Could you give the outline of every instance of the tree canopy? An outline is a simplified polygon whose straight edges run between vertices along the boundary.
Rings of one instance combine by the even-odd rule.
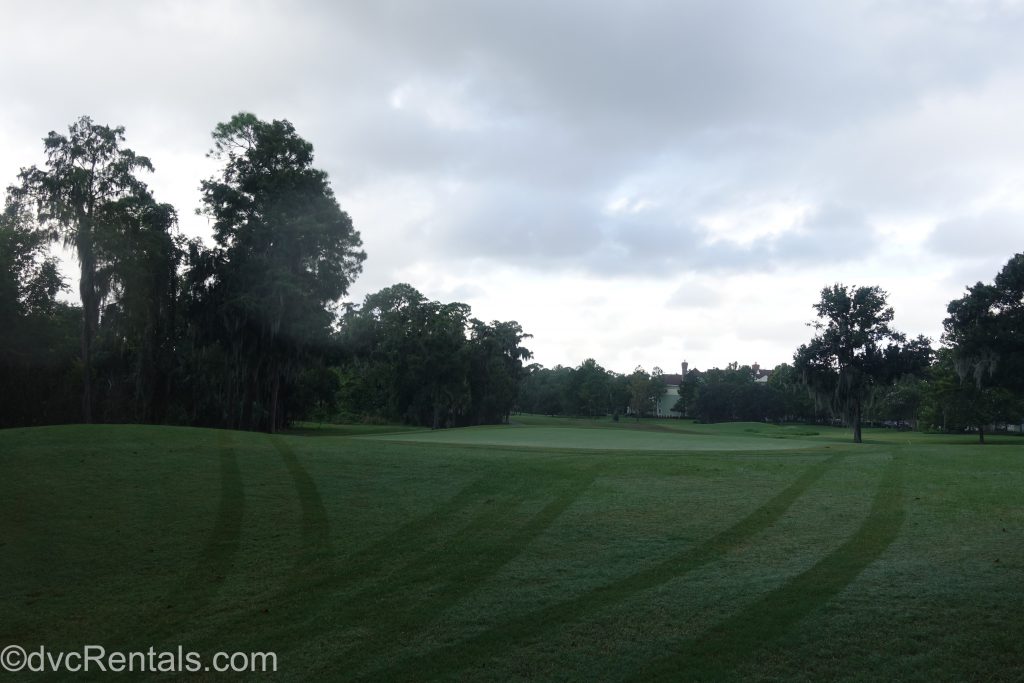
[[[819,319],[810,324],[817,332],[809,343],[800,346],[794,357],[794,365],[818,403],[844,419],[853,428],[853,441],[862,442],[862,418],[865,404],[875,387],[890,380],[899,373],[899,365],[910,362],[907,355],[919,352],[920,339],[906,354],[901,346],[906,338],[890,326],[895,311],[887,304],[887,293],[878,287],[852,287],[837,284],[823,288],[819,302],[813,305]]]
[[[525,371],[522,363],[532,355],[521,343],[529,337],[515,321],[485,323],[472,317],[469,305],[430,301],[409,284],[401,283],[366,296],[362,307],[350,306],[341,320],[340,349],[347,360],[341,365],[346,405],[356,414],[440,428],[451,426],[505,422],[513,410]]]
[[[1004,265],[991,284],[979,282],[967,288],[966,294],[948,304],[943,340],[950,348],[938,370],[937,383],[942,390],[935,398],[942,407],[943,422],[969,425],[977,430],[980,441],[984,442],[984,426],[999,420],[1020,418],[1021,403],[1018,397],[1024,392],[1024,254],[1016,254]]]
[[[346,293],[365,260],[360,237],[348,215],[338,205],[326,173],[313,167],[313,147],[286,121],[266,122],[243,112],[214,128],[212,157],[224,163],[218,175],[202,182],[203,212],[213,220],[214,248],[195,250],[191,287],[196,315],[206,320],[200,333],[201,343],[222,345],[228,353],[222,389],[227,421],[235,427],[277,429],[284,423],[283,402],[307,355],[317,355],[329,339],[335,318],[334,304]]]
[[[67,136],[50,131],[44,141],[46,163],[43,168],[31,167],[21,171],[21,185],[8,191],[17,199],[24,197],[33,200],[39,226],[46,234],[74,249],[80,265],[79,292],[82,305],[81,350],[83,369],[82,417],[85,422],[93,421],[93,389],[92,346],[99,320],[99,311],[102,294],[97,272],[104,265],[96,244],[102,232],[110,233],[120,222],[122,210],[137,202],[152,201],[146,186],[136,175],[140,170],[153,171],[150,160],[123,146],[124,128],[96,124],[87,115],[70,124]]]

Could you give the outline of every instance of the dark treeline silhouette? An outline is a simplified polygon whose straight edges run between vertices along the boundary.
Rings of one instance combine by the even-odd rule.
[[[704,371],[692,368],[685,373],[680,384],[669,392],[672,412],[679,416],[709,423],[729,421],[819,422],[828,420],[827,413],[816,408],[805,386],[792,366],[785,364],[778,365],[764,381],[759,382],[754,368],[731,363],[724,369],[714,368]],[[522,412],[579,417],[598,417],[611,415],[654,416],[656,404],[667,391],[661,372],[657,367],[649,374],[639,367],[630,376],[608,371],[591,358],[574,368],[559,366],[549,369],[536,365],[531,365],[520,389],[519,408]]]
[[[464,304],[430,301],[409,285],[398,284],[366,297],[362,305],[338,307],[366,260],[359,233],[337,202],[325,172],[313,167],[313,148],[288,121],[264,121],[243,112],[214,127],[212,156],[220,165],[214,176],[202,182],[202,209],[214,228],[211,245],[179,235],[175,207],[158,202],[140,176],[153,170],[151,161],[124,146],[124,131],[80,118],[63,134],[51,132],[44,139],[44,164],[25,168],[7,190],[0,223],[0,427],[83,421],[174,423],[273,431],[302,418],[396,421],[435,427],[504,422],[512,411],[591,417],[664,414],[666,385],[659,369],[617,375],[590,358],[574,368],[522,366],[532,355],[521,343],[529,337],[515,321],[483,323]],[[948,306],[941,348],[936,352],[925,337],[910,340],[890,326],[895,314],[881,288],[835,285],[822,289],[813,339],[796,350],[793,365],[778,365],[764,382],[747,366],[686,372],[673,404],[677,414],[709,422],[732,420],[846,422],[859,440],[861,423],[977,433],[982,442],[987,429],[1024,422],[1024,254],[1016,254],[988,284],[978,282]],[[72,252],[79,266],[77,306],[63,300],[69,289],[49,249],[56,242]]]
[[[4,426],[54,423],[81,419],[81,364],[79,354],[79,333],[81,325],[81,309],[58,302],[57,296],[66,287],[59,273],[56,261],[47,255],[48,235],[32,228],[19,203],[9,201],[0,217],[0,360],[0,423]]]
[[[986,428],[1013,424],[1024,428],[1024,254],[1018,253],[1009,259],[990,285],[980,282],[968,287],[964,295],[949,304],[944,322],[943,347],[939,352],[923,391],[907,391],[919,403],[922,420],[931,427],[953,432],[974,430],[983,444]]]
[[[593,417],[625,413],[629,402],[628,377],[606,370],[593,359],[587,359],[575,368],[560,366],[545,368],[537,364],[530,365],[520,390],[518,408],[528,413],[582,417]]]
[[[515,404],[523,369],[522,362],[532,354],[520,344],[527,336],[515,321],[486,323],[470,317],[471,311],[466,304],[429,301],[409,284],[398,284],[367,296],[362,307],[348,307],[341,319],[341,345],[351,360],[340,370],[341,400],[346,409],[359,416],[376,416],[435,428],[507,421]]]
[[[593,359],[586,359],[576,368],[560,366],[548,369],[536,364],[529,366],[521,387],[518,400],[518,409],[524,412],[556,416],[595,417],[629,414],[637,418],[656,414],[655,407],[666,391],[661,369],[655,367],[650,374],[639,366],[629,375],[619,374],[605,369]]]
[[[348,306],[340,316],[337,302],[347,293],[365,258],[359,234],[336,200],[325,173],[313,166],[313,148],[288,121],[266,122],[244,112],[215,127],[210,155],[221,164],[217,174],[202,182],[202,208],[214,227],[212,246],[177,235],[175,208],[158,202],[138,175],[154,170],[149,160],[124,147],[124,129],[102,126],[83,116],[63,135],[52,132],[44,139],[45,164],[25,169],[7,192],[0,231],[0,426],[85,422],[161,422],[275,431],[296,419],[346,415],[436,426],[497,422],[508,418],[529,351],[519,344],[527,337],[516,322],[483,323],[471,317],[468,305],[431,303],[406,284],[369,296],[362,307]],[[79,264],[79,306],[63,303],[59,296],[69,290],[47,248],[55,241],[72,250]]]
[[[781,364],[774,369],[765,381],[757,381],[757,374],[753,368],[732,363],[724,369],[714,368],[705,371],[693,370],[688,372],[679,389],[680,398],[674,409],[684,414],[707,423],[730,421],[814,422],[821,419],[820,413],[815,411],[806,390],[788,364]]]

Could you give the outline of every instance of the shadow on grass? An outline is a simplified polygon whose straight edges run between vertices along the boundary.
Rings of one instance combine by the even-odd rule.
[[[343,666],[345,670],[356,671],[367,663],[398,647],[409,634],[423,631],[447,609],[495,574],[521,554],[530,543],[553,524],[593,483],[597,473],[592,470],[587,475],[570,481],[558,491],[557,495],[524,524],[504,535],[494,530],[502,528],[492,514],[478,524],[479,517],[453,540],[443,552],[418,558],[416,570],[401,576],[402,585],[408,586],[410,582],[423,587],[420,600],[410,599],[408,590],[396,591],[386,583],[377,588],[377,594],[369,600],[364,598],[356,610],[341,613],[349,623],[375,623],[382,612],[388,614],[387,633],[378,633],[377,639],[362,643],[357,650],[343,654],[331,662],[327,670],[336,671]],[[481,548],[485,549],[467,557],[463,552],[464,547]],[[519,505],[521,499],[517,495],[512,497],[510,509]],[[391,673],[381,676],[380,681],[393,678]]]
[[[447,647],[435,649],[423,655],[408,658],[389,668],[374,671],[369,677],[383,680],[424,679],[446,675],[469,666],[475,661],[500,654],[512,644],[543,638],[544,634],[565,624],[575,622],[593,612],[620,602],[641,592],[661,585],[720,557],[776,522],[800,496],[844,456],[834,455],[810,467],[789,486],[739,521],[704,542],[668,557],[641,571],[612,583],[595,588],[569,600],[529,613],[486,630],[475,636]]]
[[[413,555],[407,566],[427,555],[435,540],[462,511],[496,494],[495,484],[487,478],[476,479],[462,488],[451,498],[428,513],[407,522],[340,561],[332,561],[324,554],[330,552],[328,519],[315,485],[303,467],[293,469],[298,463],[298,457],[281,454],[292,473],[303,512],[303,548],[295,563],[291,578],[287,584],[265,598],[266,610],[255,606],[217,623],[212,638],[226,632],[234,634],[240,645],[264,646],[271,641],[279,651],[309,639],[311,623],[346,623],[356,606],[349,597],[339,610],[334,593],[369,579],[378,580],[394,573],[385,569],[402,550]],[[501,506],[490,506],[480,514],[487,519],[474,518],[467,529],[493,524]],[[362,589],[357,595],[374,595],[371,589]],[[307,570],[302,567],[310,560],[314,566]]]
[[[767,643],[783,634],[799,621],[818,609],[852,582],[862,571],[879,558],[897,537],[905,516],[902,500],[901,469],[898,460],[892,458],[887,466],[867,517],[855,533],[840,546],[809,569],[694,639],[682,643],[676,651],[643,667],[634,680],[722,680],[742,662],[754,656]]]
[[[270,437],[271,442],[283,461],[292,480],[301,509],[301,549],[293,565],[291,585],[303,588],[310,583],[318,581],[331,575],[334,571],[330,521],[315,483],[287,442],[282,437]]]
[[[140,638],[148,638],[148,644],[154,644],[187,630],[184,625],[212,601],[233,569],[240,547],[245,504],[245,493],[232,434],[230,430],[218,430],[217,443],[220,473],[220,497],[214,525],[194,565],[160,601],[141,612],[141,619],[132,623],[109,639],[110,645],[124,650],[126,643],[140,642]]]
[[[209,602],[219,590],[224,580],[232,571],[240,546],[245,504],[245,495],[232,433],[222,429],[218,434],[221,491],[215,524],[195,566],[183,579],[178,588],[168,599],[168,607],[172,608],[178,620],[188,619]]]

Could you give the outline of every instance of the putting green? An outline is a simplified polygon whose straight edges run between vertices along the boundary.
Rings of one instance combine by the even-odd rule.
[[[599,429],[564,427],[526,427],[504,425],[494,426],[397,433],[360,437],[367,439],[437,444],[551,448],[560,449],[641,451],[777,451],[820,447],[828,442],[823,440],[803,439],[796,441],[753,434],[735,433],[692,433],[665,431],[649,431],[626,429]]]

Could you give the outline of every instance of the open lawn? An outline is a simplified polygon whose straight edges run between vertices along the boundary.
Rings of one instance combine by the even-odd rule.
[[[419,431],[376,435],[365,437],[379,440],[412,442],[436,445],[483,445],[510,448],[609,450],[636,452],[649,451],[768,451],[810,448],[824,446],[826,441],[807,439],[795,444],[784,437],[774,438],[758,433],[727,433],[715,434],[708,431],[679,431],[666,428],[654,429],[607,428],[603,429],[569,429],[553,426],[534,426],[518,429],[513,426],[489,426],[425,432]]]
[[[89,643],[124,650],[265,651],[278,653],[278,679],[307,680],[315,676],[348,679],[822,680],[1020,680],[1024,667],[1024,440],[1006,436],[979,447],[973,438],[865,430],[865,445],[850,444],[847,430],[751,424],[701,425],[677,421],[582,421],[520,416],[509,426],[440,431],[310,425],[287,436],[151,426],[74,426],[0,431],[0,646],[77,650]]]

